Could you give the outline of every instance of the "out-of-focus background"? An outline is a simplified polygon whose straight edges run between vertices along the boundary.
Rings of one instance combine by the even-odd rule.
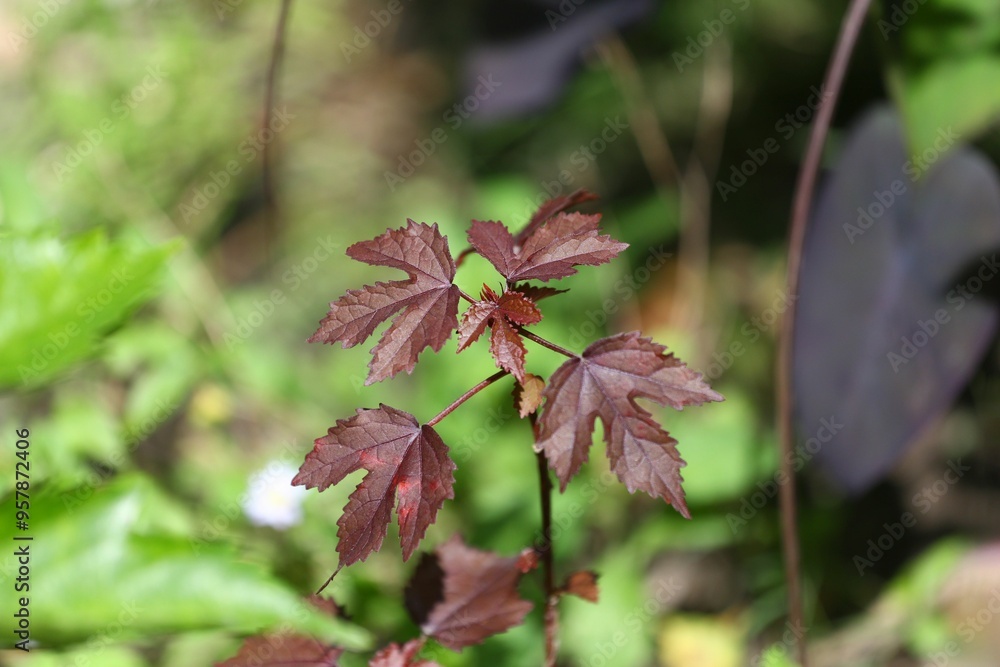
[[[400,596],[414,562],[402,564],[394,526],[381,552],[341,572],[328,590],[351,617],[337,624],[300,604],[336,568],[337,519],[360,474],[321,494],[288,485],[315,438],[359,407],[393,404],[425,421],[495,369],[483,342],[456,359],[453,341],[437,355],[425,351],[414,373],[364,387],[370,342],[351,349],[305,344],[331,302],[350,288],[403,276],[346,259],[346,247],[413,220],[437,223],[459,253],[470,218],[500,220],[517,230],[547,198],[584,188],[599,194],[604,231],[631,246],[619,259],[561,281],[570,293],[545,301],[539,333],[576,351],[610,333],[640,329],[702,372],[727,401],[679,413],[654,408],[688,463],[683,473],[692,521],[642,494],[631,496],[608,472],[601,444],[555,506],[557,570],[593,569],[600,573],[600,602],[563,601],[561,665],[785,666],[793,638],[808,629],[815,665],[996,665],[1000,607],[998,385],[996,345],[985,342],[929,427],[865,487],[848,495],[798,450],[806,628],[787,627],[777,504],[774,374],[778,320],[785,309],[785,238],[794,183],[845,2],[761,0],[703,2],[295,2],[288,22],[276,106],[267,117],[263,98],[280,3],[242,0],[4,0],[0,10],[0,364],[4,515],[0,518],[1,664],[189,667],[228,659],[248,634],[283,627],[352,645],[342,664],[366,664],[368,647],[416,636]],[[877,6],[863,30],[829,140],[826,167],[832,167],[851,123],[873,104],[892,98],[902,107],[917,154],[951,122],[995,164],[1000,147],[994,128],[1000,15],[991,2],[931,0]],[[423,544],[428,549],[458,532],[473,546],[512,555],[531,543],[539,530],[538,491],[529,428],[512,409],[509,388],[501,382],[476,396],[437,427],[458,464],[456,489]],[[445,665],[534,665],[542,661],[541,620],[534,612],[524,625],[459,654],[431,646],[425,654]],[[14,650],[17,572],[13,535],[30,535],[31,652]],[[30,520],[15,528],[15,461],[30,451]],[[470,256],[457,281],[470,294],[499,279],[485,261]],[[535,345],[528,354],[528,370],[547,378],[563,359]],[[271,150],[273,194],[263,182],[264,145]],[[540,584],[528,576],[523,593],[539,602]],[[935,80],[937,57],[953,68]],[[14,444],[25,428],[30,450]]]

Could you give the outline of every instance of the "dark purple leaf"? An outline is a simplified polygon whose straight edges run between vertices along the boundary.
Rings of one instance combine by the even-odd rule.
[[[794,339],[793,384],[800,446],[808,446],[829,476],[846,489],[859,493],[880,478],[921,434],[945,413],[976,367],[997,325],[996,306],[972,294],[1000,270],[995,255],[980,256],[1000,244],[1000,188],[994,168],[974,150],[960,147],[926,169],[928,155],[912,160],[904,147],[903,134],[895,113],[882,107],[866,115],[851,132],[835,169],[824,187],[806,235]],[[983,273],[961,285],[953,280],[961,268],[978,259]]]
[[[538,18],[536,30],[528,35],[499,43],[480,44],[473,50],[466,65],[466,94],[477,98],[475,118],[482,120],[502,119],[523,114],[547,106],[557,99],[579,64],[581,57],[592,44],[647,15],[655,8],[651,0],[616,0],[582,3],[569,0],[547,0],[535,3]],[[506,19],[510,12],[508,5],[498,4]]]
[[[521,555],[507,558],[468,547],[456,536],[438,548],[434,554],[424,554],[405,593],[406,604],[411,616],[424,632],[446,647],[456,650],[481,642],[488,637],[520,624],[533,605],[518,595],[517,585],[522,575],[538,564],[531,549]]]
[[[368,667],[440,667],[438,663],[431,661],[420,660],[416,657],[423,645],[424,639],[412,640],[401,646],[393,643],[379,651],[371,660]]]

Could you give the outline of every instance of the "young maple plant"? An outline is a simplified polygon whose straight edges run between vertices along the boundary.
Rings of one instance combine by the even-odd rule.
[[[540,542],[509,559],[468,547],[456,537],[423,557],[406,592],[406,606],[424,635],[401,646],[392,644],[375,654],[371,666],[434,666],[417,656],[427,637],[457,651],[520,623],[531,607],[515,590],[521,576],[541,563],[545,593],[546,665],[555,665],[558,598],[571,593],[596,602],[596,574],[572,572],[559,587],[554,582],[551,536],[551,469],[563,490],[588,458],[596,419],[601,418],[611,469],[633,494],[637,489],[663,499],[688,519],[680,470],[684,465],[673,439],[635,399],[644,398],[676,409],[722,399],[701,377],[658,344],[634,331],[597,340],[577,355],[527,329],[542,319],[539,301],[564,291],[527,282],[547,282],[574,274],[577,266],[605,264],[628,246],[599,232],[600,215],[566,211],[596,197],[583,190],[545,202],[521,231],[513,235],[502,222],[473,220],[467,234],[471,247],[454,259],[437,225],[413,222],[347,248],[348,257],[371,265],[402,269],[409,278],[353,289],[334,303],[310,341],[353,347],[368,339],[380,324],[394,318],[373,350],[366,385],[412,371],[425,347],[438,352],[456,330],[460,354],[490,329],[490,351],[500,371],[480,382],[424,424],[407,412],[383,404],[337,422],[306,457],[292,484],[324,490],[357,470],[367,471],[338,519],[338,571],[381,549],[395,505],[403,560],[411,558],[446,499],[454,498],[454,466],[448,448],[434,427],[471,396],[508,375],[513,376],[515,405],[521,417],[530,419],[539,468],[543,522]],[[454,284],[458,264],[472,251],[489,261],[506,281],[500,294],[484,284],[477,300]],[[526,369],[526,339],[569,358],[546,382]],[[470,303],[459,319],[460,300]]]

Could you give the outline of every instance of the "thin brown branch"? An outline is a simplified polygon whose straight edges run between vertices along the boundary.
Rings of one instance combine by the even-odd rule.
[[[264,106],[260,129],[262,132],[267,129],[273,115],[277,93],[277,80],[284,54],[287,24],[293,0],[282,0],[272,46],[266,82]],[[269,241],[274,238],[279,216],[279,208],[276,190],[274,171],[274,144],[277,140],[276,135],[272,140],[263,143],[262,154],[262,185],[266,211],[267,236]]]
[[[544,451],[536,451],[536,458],[539,477],[542,523],[541,545],[535,547],[541,558],[543,577],[543,586],[545,597],[544,625],[545,633],[545,656],[544,667],[555,667],[558,650],[558,629],[559,625],[558,608],[559,595],[554,582],[554,561],[552,537],[552,505],[551,500],[553,487],[549,471],[549,464]],[[536,416],[533,412],[529,417],[534,435],[536,431]]]
[[[834,52],[827,70],[823,87],[826,93],[818,110],[796,186],[791,219],[788,251],[787,288],[790,304],[782,320],[777,371],[777,413],[781,453],[781,468],[788,481],[779,487],[779,496],[784,556],[786,564],[789,614],[793,627],[804,627],[802,603],[799,543],[797,529],[795,479],[793,463],[793,432],[792,417],[794,406],[791,386],[792,346],[795,330],[795,316],[803,245],[823,148],[850,59],[870,4],[870,0],[852,0],[840,28]],[[805,636],[797,641],[797,659],[803,667],[808,666]]]
[[[457,399],[450,405],[425,424],[432,427],[438,423],[446,417],[463,403],[480,391],[508,374],[508,371],[502,370],[488,377],[470,389]]]
[[[172,275],[212,344],[219,349],[224,345],[226,332],[235,330],[237,322],[213,273],[189,243],[185,243],[176,256],[168,265]],[[111,157],[97,163],[103,176],[101,180],[111,196],[109,200],[122,206],[129,219],[145,225],[150,237],[159,244],[184,236],[173,219],[164,211],[135,176],[121,153],[110,153]]]
[[[732,76],[731,47],[723,35],[706,50],[702,75],[697,127],[691,154],[686,164],[681,184],[681,222],[678,243],[678,277],[676,290],[670,320],[672,325],[695,333],[697,340],[707,340],[702,334],[703,316],[708,280],[712,193],[711,184],[715,179],[732,101]],[[697,358],[690,361],[701,366],[707,355],[706,346],[699,346]]]
[[[714,175],[718,169],[726,128],[732,108],[733,83],[732,60],[732,49],[728,40],[722,35],[706,50],[696,128],[692,153],[697,156],[703,171],[710,181],[714,180]]]
[[[710,185],[717,168],[725,127],[730,113],[732,90],[731,53],[727,40],[719,38],[708,51],[703,76],[697,127],[693,148],[682,172],[659,122],[653,103],[646,93],[634,59],[620,36],[614,35],[600,44],[599,53],[626,103],[626,112],[642,158],[659,195],[667,207],[673,206],[671,191],[677,189],[680,195],[680,226],[677,261],[677,280],[669,319],[671,326],[695,332],[701,328],[703,305],[708,270],[711,190]]]
[[[611,74],[627,103],[627,115],[641,155],[657,187],[667,189],[678,184],[680,171],[668,141],[662,131],[653,106],[645,96],[638,68],[629,50],[617,33],[613,34],[598,44],[597,51]]]

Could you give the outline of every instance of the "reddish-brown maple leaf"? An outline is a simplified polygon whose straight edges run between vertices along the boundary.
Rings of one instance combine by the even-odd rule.
[[[250,637],[244,641],[237,655],[223,662],[216,663],[216,667],[336,667],[344,650],[339,647],[326,645],[313,638],[290,634],[270,634]]]
[[[424,554],[404,594],[411,616],[424,632],[446,647],[458,651],[521,623],[532,607],[531,602],[522,599],[517,592],[517,585],[529,561],[521,555],[507,558],[468,547],[456,536],[438,548],[434,554]]]
[[[540,377],[527,372],[525,379],[515,384],[513,392],[515,407],[518,411],[521,418],[527,417],[530,414],[535,412],[541,404],[545,385],[544,380]]]
[[[546,286],[538,286],[525,283],[519,283],[511,286],[511,291],[515,291],[519,292],[532,301],[537,303],[541,299],[559,294],[568,292],[568,290],[562,290]]]
[[[358,345],[372,335],[377,326],[402,310],[375,346],[366,385],[394,376],[401,371],[411,372],[421,351],[427,346],[438,352],[457,326],[459,288],[453,284],[456,268],[445,239],[436,226],[409,220],[406,227],[388,231],[373,240],[356,243],[348,248],[347,254],[354,259],[376,266],[387,266],[405,271],[410,278],[404,281],[382,282],[351,291],[330,306],[329,312],[308,342],[341,343],[343,348]]]
[[[588,458],[596,418],[601,417],[612,469],[632,494],[638,488],[655,497],[662,497],[684,516],[691,518],[684,499],[680,470],[685,464],[674,446],[678,443],[634,399],[643,397],[679,410],[685,406],[723,400],[722,396],[709,388],[700,374],[692,370],[671,354],[664,354],[667,349],[634,331],[599,340],[592,344],[579,356],[566,362],[552,375],[544,392],[546,402],[538,423],[539,433],[536,449],[545,453],[563,488]]]
[[[247,637],[236,656],[220,663],[216,663],[216,667],[335,667],[344,650],[339,647],[326,644],[312,637],[290,633],[273,633]],[[335,617],[340,615],[340,610],[333,600],[314,595],[307,598],[308,602],[327,614]]]
[[[527,224],[515,237],[515,244],[519,246],[541,225],[551,217],[581,203],[598,199],[597,195],[584,189],[579,189],[567,195],[553,198],[543,203],[535,213]]]
[[[391,644],[377,652],[370,662],[368,667],[441,667],[438,663],[433,661],[417,660],[416,656],[424,644],[424,639],[416,639],[407,642],[401,646],[395,643]]]
[[[481,296],[482,300],[473,303],[464,314],[458,330],[459,338],[459,353],[478,339],[488,324],[491,329],[490,349],[498,367],[506,370],[514,375],[522,383],[525,379],[524,361],[527,351],[519,334],[513,325],[524,325],[538,323],[542,317],[540,312],[533,302],[519,292],[507,290],[499,296],[488,287],[484,285]]]
[[[592,571],[575,571],[568,576],[564,585],[562,586],[561,591],[566,594],[574,595],[590,602],[597,603],[599,596],[599,589],[597,583],[598,575]]]
[[[325,436],[316,440],[314,448],[307,456],[292,484],[323,490],[339,482],[352,472],[363,469],[368,472],[351,495],[338,524],[340,563],[341,568],[365,558],[380,548],[386,534],[392,508],[398,495],[397,513],[404,561],[411,556],[445,500],[453,497],[454,464],[448,455],[448,448],[431,426],[420,425],[412,415],[380,403],[379,409],[359,409],[353,418],[338,421]]]
[[[474,221],[468,232],[469,243],[510,282],[533,279],[545,281],[565,277],[576,273],[574,266],[603,264],[614,258],[628,246],[599,233],[598,227],[601,216],[576,213],[559,213],[535,229],[520,245],[504,224],[494,221]]]
[[[598,199],[598,196],[584,189],[579,189],[567,195],[556,197],[546,201],[538,208],[529,221],[514,237],[515,248],[519,248],[530,235],[540,226],[555,215],[581,203]],[[466,255],[474,252],[474,248],[468,248],[459,255],[456,262],[459,266]],[[538,300],[534,296],[527,295],[534,300]],[[517,291],[523,291],[519,287]]]

